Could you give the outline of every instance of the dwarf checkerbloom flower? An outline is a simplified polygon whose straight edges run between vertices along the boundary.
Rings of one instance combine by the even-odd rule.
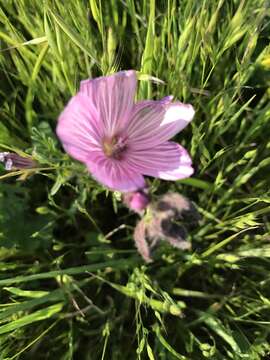
[[[191,159],[187,151],[181,145],[168,140],[187,126],[194,116],[194,108],[189,104],[184,104],[178,101],[173,102],[171,95],[157,101],[152,100],[134,101],[137,85],[137,76],[134,70],[117,72],[108,76],[82,81],[79,92],[71,99],[60,116],[56,130],[66,152],[72,157],[85,164],[92,175],[97,181],[114,190],[125,192],[135,191],[145,187],[144,175],[160,178],[166,180],[174,180],[181,179],[191,176],[193,172]]]

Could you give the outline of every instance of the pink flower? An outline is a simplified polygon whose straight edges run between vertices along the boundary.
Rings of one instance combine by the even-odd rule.
[[[167,180],[176,180],[191,176],[193,172],[192,163],[190,157],[185,149],[177,143],[168,140],[184,128],[192,119],[195,111],[191,105],[178,102],[172,102],[172,97],[168,96],[159,101],[149,100],[134,102],[137,84],[137,79],[135,70],[119,72],[109,76],[82,81],[79,92],[71,99],[60,116],[56,130],[65,150],[69,155],[85,164],[92,175],[95,179],[109,188],[123,192],[135,191],[145,186],[144,175],[161,178]]]

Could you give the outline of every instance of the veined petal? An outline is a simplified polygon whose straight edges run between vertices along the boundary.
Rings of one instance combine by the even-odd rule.
[[[71,99],[60,116],[58,122],[56,132],[61,141],[66,152],[74,158],[85,163],[90,152],[101,148],[101,143],[102,133],[97,125],[98,121],[98,114],[94,106],[90,103],[88,98],[82,94],[78,94],[71,98]]]
[[[163,143],[175,135],[185,127],[186,127],[193,117],[195,112],[192,105],[179,102],[174,102],[159,100],[161,101],[142,101],[135,104],[131,116],[128,126],[127,131],[132,148],[137,149],[143,149],[152,147]]]
[[[174,142],[167,141],[167,142],[145,150],[130,150],[127,158],[129,166],[142,174],[160,178],[166,180],[175,180],[189,177],[193,174],[192,161],[186,149]]]
[[[116,135],[123,130],[130,117],[133,106],[137,83],[136,73],[133,69],[128,71],[122,71],[109,76],[86,80],[81,82],[80,91],[88,96],[90,100],[95,106],[100,116],[101,122],[100,126],[104,126],[105,136],[110,137]]]
[[[87,166],[92,176],[99,182],[110,188],[110,189],[125,192],[135,191],[144,187],[145,183],[143,176],[130,167],[125,161],[120,161],[109,159],[104,156],[95,159],[95,161],[91,161],[87,162]]]

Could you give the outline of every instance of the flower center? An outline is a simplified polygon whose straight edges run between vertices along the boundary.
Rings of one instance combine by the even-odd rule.
[[[103,151],[106,156],[110,158],[113,158],[119,160],[122,158],[123,152],[127,149],[127,145],[125,141],[122,137],[118,136],[114,136],[111,138],[104,138],[103,141]]]

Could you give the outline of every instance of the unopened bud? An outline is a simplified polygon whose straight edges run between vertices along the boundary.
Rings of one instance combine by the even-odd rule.
[[[23,169],[32,168],[36,167],[37,163],[30,157],[23,157],[19,155],[16,153],[5,152],[1,152],[0,155],[0,162],[3,162],[6,170],[19,169]]]
[[[144,191],[146,190],[138,190],[140,191],[126,193],[123,197],[123,201],[126,205],[128,207],[132,210],[139,213],[146,209],[150,201],[149,195]]]

